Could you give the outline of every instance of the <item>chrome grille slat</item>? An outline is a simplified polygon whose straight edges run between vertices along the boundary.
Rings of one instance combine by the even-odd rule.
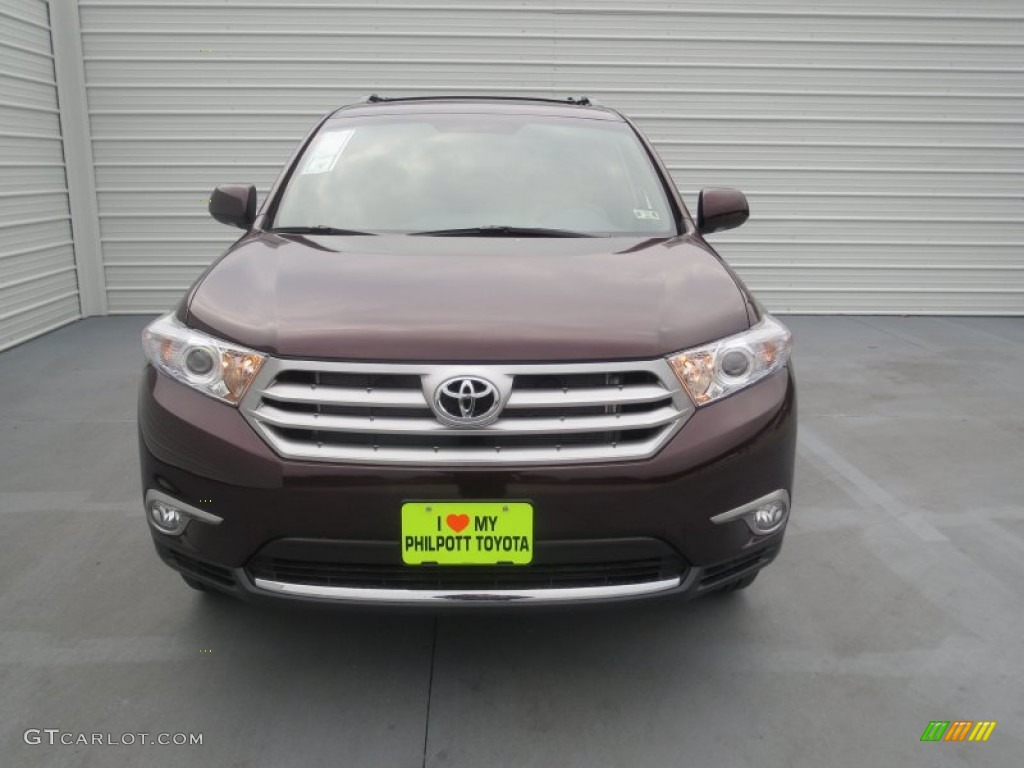
[[[364,463],[480,465],[495,464],[576,463],[603,462],[634,459],[651,454],[660,446],[661,440],[655,439],[617,448],[606,445],[572,446],[560,449],[544,450],[542,458],[539,450],[530,448],[507,448],[500,451],[471,448],[439,448],[436,452],[431,448],[386,447],[373,450],[361,445],[331,445],[292,440],[278,436],[275,441],[285,455],[296,459]]]
[[[328,414],[298,413],[281,410],[265,403],[254,412],[254,417],[263,423],[282,428],[362,433],[426,435],[442,434],[463,435],[501,434],[512,435],[547,434],[612,431],[649,428],[667,425],[678,418],[678,411],[669,404],[656,410],[636,413],[616,413],[599,416],[568,416],[561,418],[517,418],[508,415],[492,425],[480,428],[456,428],[445,426],[432,417],[399,419],[386,417],[340,416]]]
[[[671,392],[660,386],[650,385],[635,385],[627,387],[613,387],[585,388],[565,390],[531,390],[513,391],[505,408],[557,408],[590,405],[619,405],[656,402],[671,397]]]
[[[241,403],[241,413],[275,452],[287,458],[329,462],[422,465],[555,464],[636,460],[652,456],[679,430],[695,409],[665,361],[545,364],[386,364],[283,360],[269,357]],[[503,399],[498,419],[480,426],[451,426],[436,418],[431,401],[438,385],[451,376],[479,376],[496,383]]]
[[[283,402],[328,405],[345,405],[375,407],[427,407],[420,390],[382,389],[361,389],[326,386],[322,385],[318,386],[277,382],[263,391],[266,398]]]

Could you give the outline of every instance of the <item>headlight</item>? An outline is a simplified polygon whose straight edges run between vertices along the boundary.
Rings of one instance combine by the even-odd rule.
[[[143,331],[143,341],[147,356],[155,367],[173,378],[206,394],[232,404],[237,404],[266,359],[262,354],[210,336],[182,325],[171,313],[158,318]]]
[[[670,356],[668,360],[680,381],[696,405],[705,405],[732,394],[772,374],[789,361],[791,348],[791,333],[784,325],[772,316],[765,314],[760,322],[745,332]]]

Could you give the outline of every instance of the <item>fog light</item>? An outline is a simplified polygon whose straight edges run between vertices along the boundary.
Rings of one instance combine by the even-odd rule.
[[[167,535],[176,536],[182,534],[188,525],[193,520],[212,525],[219,525],[222,521],[221,517],[178,500],[164,492],[154,489],[148,489],[145,496],[145,505],[150,522],[156,530]]]
[[[180,509],[162,501],[152,500],[149,506],[150,519],[157,530],[169,535],[179,535],[184,531],[189,519]]]
[[[753,533],[760,536],[768,535],[779,531],[787,521],[790,505],[789,491],[781,489],[736,508],[712,517],[711,521],[716,524],[722,524],[742,519]]]
[[[785,503],[780,500],[776,500],[757,508],[753,513],[751,517],[755,528],[762,533],[769,533],[777,529],[782,522],[784,521],[787,509]]]

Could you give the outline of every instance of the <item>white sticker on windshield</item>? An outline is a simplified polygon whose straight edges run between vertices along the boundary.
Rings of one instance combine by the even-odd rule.
[[[660,220],[660,215],[656,210],[646,209],[634,209],[634,214],[637,219],[644,220]]]
[[[319,136],[303,167],[301,174],[318,174],[327,172],[333,169],[337,161],[354,134],[354,129],[330,132]]]

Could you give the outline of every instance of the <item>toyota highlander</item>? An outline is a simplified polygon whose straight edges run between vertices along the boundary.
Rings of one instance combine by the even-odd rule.
[[[585,99],[371,98],[324,115],[303,141],[259,206],[254,186],[217,186],[208,204],[212,217],[245,233],[201,275],[174,310],[147,326],[138,420],[144,506],[157,553],[193,587],[245,596],[354,604],[561,604],[702,593],[746,587],[779,552],[790,513],[796,426],[790,331],[763,308],[704,237],[744,223],[749,209],[741,191],[704,188],[692,216],[651,144],[628,117]]]

